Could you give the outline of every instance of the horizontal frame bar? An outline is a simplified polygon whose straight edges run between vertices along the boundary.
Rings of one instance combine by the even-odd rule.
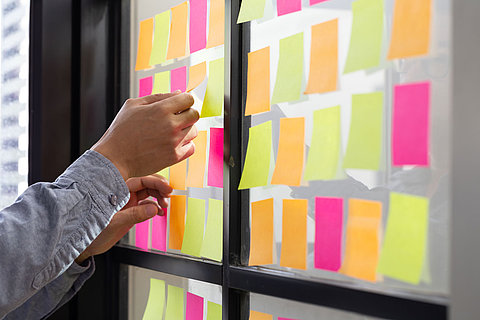
[[[113,254],[113,259],[118,263],[130,265],[181,277],[193,279],[218,285],[222,285],[223,281],[222,274],[222,265],[212,262],[194,260],[187,257],[173,255],[166,253],[157,253],[139,250],[138,248],[131,248],[124,246],[118,245],[112,248]]]

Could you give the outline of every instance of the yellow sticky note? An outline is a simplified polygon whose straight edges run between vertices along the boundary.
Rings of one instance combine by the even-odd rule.
[[[250,313],[249,320],[273,320],[273,316],[269,314],[264,313],[252,310],[250,310]]]
[[[142,320],[154,320],[159,318],[163,316],[165,305],[165,282],[162,280],[151,278],[150,281],[150,286],[149,295],[146,308]]]
[[[219,304],[214,303],[210,301],[208,301],[207,304],[207,316],[206,320],[222,320],[222,306]]]
[[[172,15],[170,33],[168,48],[166,59],[168,60],[176,58],[184,57],[186,54],[187,33],[188,11],[188,1],[181,4],[172,8],[171,11]]]
[[[209,68],[208,81],[204,100],[201,112],[201,117],[204,118],[204,117],[221,116],[222,114],[224,99],[224,58],[220,58],[209,63]]]
[[[388,55],[388,59],[406,58],[428,54],[430,44],[431,12],[432,0],[396,0],[395,3],[391,41]]]
[[[202,63],[192,66],[189,69],[189,79],[187,88],[187,92],[191,91],[203,82],[206,76],[206,62],[202,62]]]
[[[156,15],[155,16],[155,25],[154,30],[153,45],[151,54],[150,59],[150,65],[155,65],[165,63],[166,59],[167,50],[169,33],[170,29],[170,10],[169,10]]]
[[[249,138],[245,161],[241,178],[238,189],[248,189],[253,187],[264,186],[268,184],[269,173],[272,142],[272,122],[270,121],[265,122],[265,123],[249,128]]]
[[[154,82],[153,87],[152,94],[163,93],[169,93],[170,91],[170,71],[166,71],[164,72],[156,73],[154,77]]]
[[[180,190],[186,190],[186,181],[187,165],[187,161],[186,159],[170,167],[170,185],[173,189]]]
[[[165,318],[165,320],[175,320],[184,319],[184,289],[172,285],[168,285],[167,304]],[[158,317],[161,318],[161,316]]]
[[[243,0],[241,3],[241,7],[239,13],[237,21],[237,24],[253,20],[262,18],[264,15],[265,5],[266,1],[264,0]]]
[[[273,198],[251,203],[251,220],[250,243],[250,247],[249,266],[258,265],[265,265],[273,263],[273,207]]]
[[[137,56],[135,70],[136,71],[150,68],[151,67],[149,62],[152,49],[153,25],[153,18],[149,18],[140,22],[139,30],[139,34],[137,52]]]
[[[158,175],[160,175],[164,177],[168,180],[169,180],[169,168],[166,168],[156,173]]]
[[[210,6],[209,27],[208,38],[206,47],[209,48],[215,47],[224,44],[225,20],[225,0],[210,0]]]
[[[256,51],[248,53],[247,89],[247,94],[245,112],[245,116],[270,111],[270,46]]]
[[[170,202],[169,230],[169,248],[179,250],[181,249],[184,235],[185,223],[186,195],[172,195]]]
[[[188,202],[186,222],[185,230],[183,239],[181,252],[193,256],[200,257],[204,233],[205,219],[205,200],[201,199],[188,198]]]
[[[283,206],[282,237],[281,257],[280,260],[280,266],[299,269],[306,270],[307,260],[307,222],[308,200],[300,199],[283,199]]]
[[[381,274],[395,279],[413,284],[419,284],[423,265],[425,259],[428,223],[429,200],[427,198],[391,192],[390,197],[390,207],[383,245],[377,270]]]
[[[309,78],[305,94],[330,92],[337,90],[338,70],[338,19],[330,21],[312,26],[311,44],[310,65]]]
[[[343,263],[340,272],[349,276],[373,282],[377,280],[376,271],[379,257],[380,245],[380,232],[382,217],[382,202],[370,201],[358,199],[349,199],[349,212],[346,235],[346,242]]]
[[[209,199],[209,204],[205,235],[202,245],[201,254],[202,257],[208,258],[216,261],[221,262],[222,258],[223,250],[223,201],[214,199]]]
[[[199,131],[197,137],[193,141],[195,145],[195,152],[188,160],[188,172],[186,184],[187,187],[203,188],[204,184],[204,180],[206,161],[207,135],[207,131]]]
[[[299,186],[301,182],[304,162],[304,147],[305,119],[303,118],[280,118],[280,131],[278,152],[275,169],[272,177],[271,184],[280,184],[292,186]]]

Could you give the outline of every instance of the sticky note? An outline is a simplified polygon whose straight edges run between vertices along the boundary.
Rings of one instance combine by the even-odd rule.
[[[395,0],[393,20],[392,33],[389,51],[388,55],[388,59],[404,58],[429,54],[430,40],[432,0]]]
[[[142,78],[139,81],[139,92],[138,96],[141,97],[149,95],[152,93],[153,78],[151,75],[150,77]]]
[[[155,73],[152,94],[165,93],[169,93],[170,91],[170,71],[167,71],[163,72]]]
[[[180,190],[186,190],[186,181],[187,165],[187,161],[186,159],[170,167],[170,185],[173,189]]]
[[[383,0],[358,0],[352,3],[352,9],[353,19],[349,50],[345,67],[344,72],[345,73],[376,67],[380,64],[382,46],[384,9]]]
[[[308,152],[308,156],[304,174],[305,181],[322,180],[331,180],[335,178],[338,167],[341,139],[340,106],[313,111],[313,128],[311,144]]]
[[[165,282],[162,280],[151,278],[150,283],[149,295],[148,297],[147,304],[142,320],[155,320],[162,317],[164,312],[165,304]]]
[[[139,29],[139,34],[137,50],[137,56],[135,70],[136,71],[150,68],[151,67],[149,62],[152,49],[153,26],[153,18],[149,18],[140,22]]]
[[[249,266],[258,265],[264,265],[273,263],[273,207],[273,198],[263,200],[251,203],[251,220],[250,245]]]
[[[301,0],[277,0],[277,15],[279,16],[302,10],[301,9]]]
[[[430,82],[424,82],[394,86],[393,124],[392,133],[392,157],[394,166],[408,165],[429,166],[429,151],[430,95]]]
[[[252,310],[250,310],[250,313],[249,320],[273,320],[273,316],[269,314],[264,313]]]
[[[204,299],[201,297],[197,295],[187,292],[186,303],[186,320],[203,320],[203,315]]]
[[[282,238],[282,242],[280,262],[280,266],[299,269],[306,270],[307,260],[307,222],[308,200],[300,199],[284,199],[283,202]]]
[[[186,66],[184,66],[171,70],[170,75],[171,73],[171,92],[174,92],[178,90],[179,90],[185,93],[187,84],[186,75]]]
[[[299,99],[301,94],[303,73],[303,61],[304,57],[303,44],[303,33],[299,33],[280,40],[279,45],[279,58],[277,70],[277,74],[274,89],[271,104],[277,104],[283,102],[295,101]]]
[[[202,63],[192,66],[189,69],[189,79],[187,89],[188,92],[194,89],[203,82],[206,76],[206,62],[202,62]]]
[[[278,151],[275,168],[272,177],[271,184],[280,184],[292,186],[300,186],[303,171],[304,159],[304,152],[305,119],[303,118],[280,118],[280,131]]]
[[[341,265],[342,236],[343,216],[343,198],[337,198],[315,197],[315,233],[314,264],[315,268],[333,271],[338,271]]]
[[[208,35],[207,48],[212,48],[224,44],[225,20],[225,0],[210,0],[209,30]]]
[[[245,116],[270,111],[270,47],[265,47],[265,48],[252,52],[248,53],[247,87],[247,94],[245,112]]]
[[[329,0],[310,0],[310,5],[312,5],[328,1]]]
[[[163,216],[161,216],[157,215],[153,217],[152,222],[152,248],[155,249],[162,251],[166,251],[166,240],[167,214],[167,210],[166,208],[161,210],[165,211]]]
[[[346,233],[346,239],[344,259],[341,269],[341,273],[353,277],[373,282],[377,280],[376,271],[379,257],[380,247],[380,234],[382,218],[382,202],[370,201],[358,199],[349,199],[349,212]]]
[[[171,9],[171,23],[170,32],[167,55],[166,59],[169,60],[176,58],[184,57],[186,53],[187,22],[188,16],[188,1],[176,6]]]
[[[380,163],[382,138],[383,100],[383,92],[374,92],[376,93],[352,95],[352,106],[350,130],[346,153],[343,164],[343,168],[378,170]]]
[[[208,186],[223,188],[223,162],[224,140],[224,132],[223,128],[210,128],[210,145],[208,167]]]
[[[210,301],[208,301],[207,304],[207,320],[222,320],[222,306],[219,304],[214,303]]]
[[[149,220],[135,224],[135,246],[145,250],[148,250],[148,240],[149,226],[150,220]]]
[[[208,81],[205,95],[201,112],[201,117],[204,118],[204,117],[221,116],[222,114],[224,99],[224,58],[222,58],[209,62],[209,68]]]
[[[175,287],[177,286],[168,285],[167,302],[165,320],[173,320],[184,319],[184,292],[183,288]]]
[[[195,145],[195,151],[193,155],[188,159],[188,172],[186,184],[187,187],[203,188],[204,184],[204,178],[206,162],[207,135],[207,131],[199,131],[197,137],[193,141]]]
[[[222,258],[223,250],[223,201],[214,199],[209,199],[209,204],[205,235],[202,245],[201,252],[201,256],[207,258],[220,262],[221,262]]]
[[[206,47],[206,35],[207,13],[207,0],[190,0],[190,14],[189,35],[190,53],[198,51]]]
[[[262,18],[264,16],[265,4],[265,0],[242,0],[241,5],[237,21],[237,24],[253,20]]]
[[[391,192],[390,196],[389,211],[384,240],[377,271],[381,274],[395,279],[413,284],[418,284],[420,280],[422,268],[425,259],[428,223],[429,201],[427,198]]]
[[[306,94],[332,92],[337,90],[338,70],[338,19],[330,21],[312,26],[310,63],[309,76],[307,87],[305,92]]]
[[[166,60],[169,33],[170,31],[170,10],[155,15],[155,25],[154,30],[153,45],[149,63],[153,66],[164,63]]]
[[[268,121],[259,125],[249,128],[249,139],[247,148],[245,161],[241,178],[238,190],[247,189],[260,186],[266,186],[268,183],[272,142],[272,121]]]
[[[188,198],[187,215],[184,235],[181,252],[193,256],[200,257],[204,233],[205,219],[205,200],[202,199]]]
[[[168,180],[169,180],[169,168],[165,168],[160,171],[155,174],[160,175],[164,177]]]
[[[185,223],[186,195],[172,195],[170,200],[169,235],[169,249],[174,249],[179,250],[181,249],[184,235]]]

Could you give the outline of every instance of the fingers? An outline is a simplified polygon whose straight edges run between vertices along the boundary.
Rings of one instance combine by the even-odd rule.
[[[177,149],[177,153],[180,159],[179,162],[189,157],[193,154],[195,150],[195,146],[193,142],[191,140],[190,142],[182,146],[181,146]]]
[[[180,128],[183,129],[191,126],[196,123],[199,119],[200,117],[198,111],[194,109],[190,108],[190,109],[186,110],[183,112],[176,115],[175,116],[175,120],[180,124]]]
[[[149,199],[146,199],[139,202],[139,205],[146,205],[151,204],[156,205],[159,210],[158,211],[157,215],[162,216],[164,216],[165,215],[167,206],[164,207],[162,206],[161,205],[159,209],[157,202],[154,201]],[[161,198],[161,200],[164,200],[166,204],[166,202],[164,198]],[[160,202],[160,199],[157,200]]]
[[[181,93],[180,91],[175,91],[177,92],[167,93],[163,93],[155,94],[138,98],[138,102],[139,101],[141,105],[146,105],[155,103],[169,98],[177,95]]]
[[[147,220],[155,216],[159,212],[159,208],[153,203],[148,202],[142,205],[135,206],[121,211],[115,215],[116,223],[127,227],[131,227],[136,224]]]
[[[130,192],[137,192],[143,189],[150,189],[158,191],[160,195],[166,196],[170,194],[173,190],[169,185],[167,180],[163,176],[157,175],[151,175],[147,176],[138,178],[133,178],[129,179],[126,183],[128,187]]]
[[[182,146],[190,142],[195,139],[198,135],[198,131],[195,125],[182,130],[184,135],[184,136],[180,144]]]
[[[177,114],[190,108],[194,103],[194,99],[190,94],[186,93],[180,93],[162,100],[151,103],[152,107],[155,107],[165,109],[170,113]]]

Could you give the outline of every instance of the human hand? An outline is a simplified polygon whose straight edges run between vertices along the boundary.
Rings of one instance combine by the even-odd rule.
[[[97,255],[105,252],[118,242],[135,224],[149,219],[155,216],[156,214],[163,215],[163,210],[159,209],[168,207],[167,199],[173,190],[168,184],[167,180],[163,177],[158,175],[145,176],[147,177],[129,179],[126,183],[130,191],[130,200],[121,211],[115,214],[109,224],[91,244],[80,255],[75,261],[78,265],[91,256]],[[157,198],[157,203],[147,199],[150,196]]]
[[[91,149],[108,158],[115,165],[122,175],[125,181],[132,177],[142,177],[159,171],[191,156],[194,152],[194,145],[192,141],[197,135],[197,130],[194,124],[199,120],[199,113],[191,107],[195,101],[190,94],[176,92],[164,94],[158,94],[127,100],[108,129],[102,137]]]

